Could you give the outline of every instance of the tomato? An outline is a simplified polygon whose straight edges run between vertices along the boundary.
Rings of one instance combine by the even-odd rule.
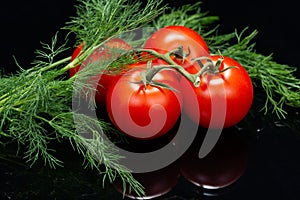
[[[138,139],[150,139],[157,138],[167,133],[176,123],[181,113],[182,96],[179,91],[180,83],[175,74],[175,71],[167,70],[160,71],[153,77],[152,81],[155,81],[161,84],[165,84],[173,88],[175,90],[147,83],[144,85],[141,81],[142,79],[141,72],[146,72],[147,62],[141,62],[130,65],[131,70],[121,76],[114,78],[108,88],[107,95],[106,106],[108,115],[112,123],[120,130],[129,136]],[[161,63],[161,61],[153,61],[151,66],[154,66]]]
[[[130,45],[123,40],[119,38],[112,38],[103,45],[98,48],[87,58],[83,61],[81,66],[80,65],[70,69],[69,72],[70,77],[74,76],[74,74],[80,70],[80,67],[83,67],[83,68],[88,65],[94,62],[101,61],[100,59],[110,59],[112,53],[121,53],[113,50],[130,50],[132,49]],[[96,87],[98,87],[96,89],[95,100],[98,106],[104,105],[105,104],[106,96],[106,91],[109,84],[112,79],[112,77],[116,76],[117,74],[111,71],[103,70],[105,71],[100,72],[94,76],[90,77],[89,83],[90,83]],[[71,61],[75,59],[80,53],[84,46],[81,43],[74,51],[72,56]]]
[[[219,71],[226,69],[225,71],[217,73],[206,73],[200,76],[200,87],[195,87],[183,77],[181,80],[182,90],[184,99],[183,108],[184,112],[196,123],[206,128],[224,128],[232,126],[236,124],[242,120],[248,112],[251,106],[253,98],[253,88],[251,80],[246,70],[234,59],[225,56],[219,67]],[[216,64],[217,60],[220,59],[220,56],[211,56],[211,60]],[[188,71],[192,72],[196,68],[190,68]]]
[[[204,39],[195,31],[187,27],[178,25],[173,25],[171,26],[167,26],[156,31],[147,39],[144,45],[144,49],[151,49],[155,50],[160,53],[166,53],[171,51],[181,46],[183,47],[183,51],[187,54],[186,58],[189,62],[181,59],[177,56],[174,60],[179,64],[185,67],[189,66],[190,61],[195,58],[199,58],[200,57],[209,55],[209,49]]]

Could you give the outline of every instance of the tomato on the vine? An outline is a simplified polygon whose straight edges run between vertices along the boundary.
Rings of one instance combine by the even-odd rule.
[[[70,69],[69,72],[70,77],[74,76],[80,69],[81,67],[83,68],[88,65],[94,63],[98,62],[96,61],[101,61],[101,59],[109,60],[111,56],[112,53],[121,53],[119,52],[114,50],[131,50],[132,48],[128,43],[123,40],[119,38],[113,38],[109,40],[104,44],[105,45],[99,47],[93,51],[93,53],[82,62],[82,64]],[[95,99],[96,102],[98,106],[103,105],[105,104],[107,87],[112,79],[112,77],[119,75],[115,73],[108,70],[104,70],[91,77],[89,81],[96,88]],[[84,43],[83,43],[76,47],[72,55],[71,60],[72,61],[79,55],[84,47]]]
[[[114,125],[120,130],[131,137],[139,139],[150,139],[157,138],[165,134],[174,127],[181,113],[182,97],[180,91],[180,84],[175,72],[171,70],[166,70],[160,71],[153,76],[152,80],[153,82],[147,83],[143,82],[142,73],[145,73],[149,63],[145,62],[141,62],[133,64],[129,67],[131,70],[121,76],[114,78],[108,88],[106,104],[108,115]],[[159,65],[163,62],[161,61],[152,61],[152,66]],[[169,87],[161,86],[161,84],[167,85]]]
[[[229,57],[224,56],[219,66],[217,74],[208,72],[200,76],[200,87],[195,87],[183,77],[181,81],[183,96],[183,111],[196,123],[207,128],[226,128],[235,125],[245,117],[251,107],[253,98],[253,89],[252,82],[245,68],[244,68],[235,60]],[[211,56],[212,62],[216,65],[217,61],[222,58],[219,56]],[[188,69],[191,73],[195,73],[195,68]]]
[[[209,50],[208,46],[202,36],[192,29],[185,26],[175,25],[167,26],[160,29],[154,32],[146,41],[144,45],[144,49],[151,49],[155,50],[160,53],[166,53],[174,50],[182,46],[183,53],[187,54],[186,55],[185,60],[181,60],[184,56],[179,52],[179,55],[175,53],[177,56],[173,57],[174,61],[182,66],[187,67],[192,60],[193,59],[205,56],[209,56]],[[188,62],[185,61],[188,60]]]

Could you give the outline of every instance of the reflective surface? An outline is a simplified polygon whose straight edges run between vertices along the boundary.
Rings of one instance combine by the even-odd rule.
[[[244,138],[239,135],[235,128],[230,128],[222,131],[222,135],[213,149],[207,156],[201,159],[200,160],[198,156],[200,147],[202,143],[203,134],[201,130],[198,132],[199,136],[194,142],[190,149],[186,153],[180,161],[181,163],[181,174],[190,182],[197,186],[201,187],[205,189],[218,189],[223,188],[232,184],[235,182],[243,175],[248,163],[248,147]]]
[[[160,196],[154,199],[255,199],[300,199],[298,191],[300,187],[299,179],[300,175],[300,124],[299,109],[288,109],[289,115],[287,119],[279,121],[276,117],[267,117],[258,112],[249,113],[246,119],[236,128],[232,129],[233,133],[228,131],[222,146],[218,147],[222,150],[219,159],[211,168],[207,164],[207,177],[212,176],[215,183],[218,173],[221,177],[224,170],[236,172],[225,178],[226,182],[218,183],[221,189],[205,189],[190,181],[197,176],[188,177],[187,173],[178,177],[176,170],[167,174],[146,177],[148,188],[152,193],[148,196]],[[56,144],[57,151],[66,153],[60,156],[65,162],[65,168],[50,169],[44,166],[42,162],[35,165],[31,168],[19,158],[14,155],[16,148],[13,144],[8,146],[5,150],[1,149],[0,170],[0,199],[95,199],[123,199],[122,194],[118,192],[117,187],[108,184],[102,189],[102,179],[95,171],[82,168],[82,159],[66,144]],[[198,163],[191,160],[183,163],[182,170],[186,169],[190,173],[194,173]],[[203,172],[204,165],[199,165],[199,169]],[[156,190],[151,190],[150,186],[157,186]],[[232,144],[226,148],[226,144]],[[226,162],[222,166],[221,161]],[[246,146],[242,143],[246,141]]]
[[[175,186],[177,183],[180,176],[179,164],[180,163],[176,162],[162,169],[153,172],[134,174],[133,175],[144,187],[145,195],[142,197],[137,196],[133,191],[129,192],[127,188],[126,191],[125,195],[130,198],[137,199],[150,199],[157,198],[166,194],[172,190]],[[125,190],[124,189],[120,180],[118,180],[113,184],[117,191],[121,193]]]

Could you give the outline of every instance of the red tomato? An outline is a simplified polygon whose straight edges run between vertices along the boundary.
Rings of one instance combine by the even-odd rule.
[[[224,60],[220,63],[219,72],[231,66],[235,68],[230,68],[222,72],[214,74],[210,73],[203,74],[200,78],[200,87],[196,88],[184,78],[182,78],[181,82],[184,101],[183,106],[184,111],[193,121],[206,128],[224,128],[232,126],[236,124],[242,120],[248,112],[251,106],[253,98],[253,89],[252,82],[247,72],[238,62],[233,59],[228,57],[224,57]],[[221,57],[219,56],[212,56],[211,58],[214,63]],[[195,68],[190,68],[189,72],[194,73]]]
[[[129,136],[139,139],[151,139],[160,137],[169,131],[176,123],[181,113],[182,96],[178,91],[180,84],[174,71],[166,70],[158,72],[151,80],[168,85],[177,90],[171,90],[164,87],[156,86],[148,84],[144,85],[141,81],[142,80],[141,73],[146,71],[147,62],[142,63],[135,63],[130,66],[130,71],[122,76],[114,78],[109,87],[108,86],[106,105],[108,115],[114,125],[120,130]],[[161,64],[161,61],[153,61],[151,65]]]
[[[71,77],[77,72],[81,69],[80,68],[88,65],[94,62],[100,61],[100,59],[108,59],[110,58],[112,53],[121,53],[113,50],[130,50],[132,49],[130,45],[123,40],[119,38],[113,38],[107,42],[102,46],[98,48],[87,58],[83,61],[81,66],[77,66],[69,70],[69,74]],[[99,105],[104,105],[105,103],[106,95],[106,91],[109,84],[112,79],[112,77],[116,76],[116,74],[110,71],[103,71],[98,74],[90,78],[90,83],[96,87],[97,87],[95,96],[95,100],[98,106]],[[80,53],[84,46],[81,43],[74,51],[72,56],[71,61],[75,59]]]
[[[174,25],[172,26],[167,26],[158,30],[151,35],[147,40],[144,45],[144,49],[151,49],[155,50],[160,53],[166,53],[171,51],[181,46],[182,46],[184,52],[190,54],[186,58],[189,62],[186,62],[179,58],[174,58],[177,63],[186,67],[190,64],[188,63],[194,58],[198,58],[204,56],[209,56],[209,49],[206,43],[202,37],[196,31],[184,26]]]

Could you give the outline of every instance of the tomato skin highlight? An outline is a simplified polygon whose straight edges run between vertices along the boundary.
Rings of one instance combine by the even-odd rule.
[[[197,58],[204,56],[209,56],[209,50],[208,46],[202,36],[195,31],[187,27],[178,25],[174,25],[170,26],[167,26],[160,29],[153,33],[147,40],[144,45],[144,49],[152,49],[158,52],[163,54],[171,51],[181,46],[183,47],[183,51],[188,54],[186,57],[187,62],[177,58],[172,58],[176,63],[185,67],[188,67],[192,59]]]
[[[123,40],[119,38],[112,38],[103,45],[105,46],[101,46],[94,50],[90,56],[85,59],[82,63],[82,64],[70,69],[69,72],[70,77],[74,76],[81,68],[82,67],[83,68],[88,65],[94,63],[103,59],[107,60],[111,58],[111,53],[113,53],[113,50],[117,49],[126,50],[131,50],[132,48],[130,45]],[[89,83],[93,85],[96,89],[95,97],[95,101],[98,106],[104,106],[106,100],[106,96],[107,88],[114,76],[117,76],[118,74],[108,71],[104,70],[93,76],[90,77]],[[71,61],[73,61],[81,52],[84,47],[84,43],[82,43],[76,48],[75,49],[72,55]],[[122,71],[122,69],[120,73],[124,73]]]
[[[205,128],[226,128],[235,125],[243,119],[251,108],[253,97],[253,87],[252,82],[246,70],[235,60],[229,57],[223,56],[224,58],[219,68],[219,71],[223,70],[229,67],[234,67],[216,74],[210,74],[208,73],[200,77],[201,82],[199,88],[194,87],[190,82],[183,78],[181,80],[181,84],[184,98],[183,103],[183,110],[194,122]],[[220,56],[211,56],[212,61],[216,63]],[[191,67],[190,71],[194,71],[196,69]],[[214,119],[212,116],[214,113]],[[213,114],[213,109],[215,109]]]
[[[134,138],[144,140],[157,138],[165,134],[174,127],[181,113],[182,96],[181,96],[180,92],[161,87],[148,84],[137,83],[142,80],[140,73],[146,70],[147,62],[143,63],[137,63],[130,66],[131,70],[122,76],[116,77],[112,80],[111,84],[108,88],[106,104],[107,112],[110,119],[116,127],[127,135]],[[174,71],[165,70],[157,73],[151,80],[166,84],[179,91],[180,84]],[[155,60],[152,64],[156,64]]]

